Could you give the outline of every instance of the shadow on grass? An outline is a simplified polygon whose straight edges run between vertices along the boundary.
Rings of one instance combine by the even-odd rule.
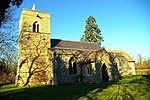
[[[149,83],[150,81],[150,75],[141,75],[144,77],[148,80]]]
[[[111,84],[113,85],[106,87],[108,88],[102,89],[102,90],[98,88],[92,91],[91,91],[85,95],[81,96],[76,99],[81,100],[150,100],[150,86],[146,84],[138,84],[140,83],[132,84],[128,84],[120,83],[118,84]]]
[[[57,86],[42,86],[27,88],[18,88],[11,86],[13,85],[2,86],[0,89],[0,100],[150,100],[150,85],[146,84],[136,83],[110,83],[92,84],[87,84],[83,83],[85,84],[68,84]]]
[[[101,83],[103,84],[68,84],[57,86],[43,86],[28,88],[19,88],[21,89],[15,88],[9,91],[5,90],[7,91],[0,91],[1,95],[0,96],[0,100],[67,100],[78,99],[83,96],[85,96],[89,93],[95,91],[95,92],[99,92],[111,85],[112,84],[105,83]],[[91,97],[89,96],[86,97],[89,99],[91,99]]]

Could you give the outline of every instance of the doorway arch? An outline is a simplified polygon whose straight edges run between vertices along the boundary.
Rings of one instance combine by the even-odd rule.
[[[102,81],[105,82],[109,82],[109,78],[106,65],[104,63],[102,66]]]

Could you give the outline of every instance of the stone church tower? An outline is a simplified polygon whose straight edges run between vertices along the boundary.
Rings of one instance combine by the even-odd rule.
[[[28,85],[45,84],[49,84],[51,80],[52,79],[50,79],[52,75],[50,74],[52,70],[50,67],[50,64],[52,63],[49,62],[48,49],[50,46],[50,15],[49,13],[41,12],[36,11],[35,5],[34,4],[32,10],[27,9],[23,9],[20,17],[19,26],[19,37],[18,42],[19,46],[18,51],[18,67],[16,80],[16,84],[19,85],[25,85],[30,84]]]

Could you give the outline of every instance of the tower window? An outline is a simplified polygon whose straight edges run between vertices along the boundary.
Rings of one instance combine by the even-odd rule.
[[[33,24],[33,32],[39,32],[39,25],[37,21],[36,20]]]
[[[34,22],[33,27],[33,32],[37,31],[36,30],[36,26]]]
[[[39,24],[37,24],[37,32],[39,32]]]

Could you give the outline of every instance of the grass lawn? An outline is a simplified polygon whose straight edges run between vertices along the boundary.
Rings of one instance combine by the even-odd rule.
[[[122,82],[131,82],[129,83],[123,84],[125,83],[112,83],[92,84],[68,84],[57,86],[42,86],[27,88],[29,87],[15,87],[15,85],[13,84],[5,85],[1,85],[0,88],[0,100],[77,100],[75,99],[82,100],[150,100],[150,75],[148,76],[136,76],[125,78],[119,81]],[[133,82],[141,82],[139,83],[131,83]]]

